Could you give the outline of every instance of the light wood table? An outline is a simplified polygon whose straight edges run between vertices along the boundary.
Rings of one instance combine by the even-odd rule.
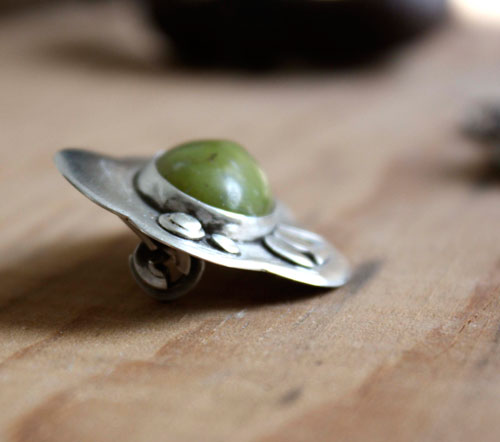
[[[0,439],[7,441],[387,441],[498,441],[500,437],[500,183],[486,178],[479,153],[458,131],[461,115],[476,99],[500,93],[500,31],[454,25],[369,68],[345,70],[288,69],[256,74],[238,71],[195,71],[165,60],[161,44],[131,8],[112,3],[72,5],[3,18],[0,27]],[[198,289],[178,302],[160,305],[141,293],[128,273],[127,258],[137,240],[119,220],[89,202],[62,179],[51,161],[55,150],[68,146],[88,147],[115,155],[150,154],[184,140],[203,137],[231,137],[247,146],[268,173],[275,194],[295,210],[301,222],[331,239],[352,261],[355,271],[352,282],[339,290],[317,291],[264,275],[209,267]]]

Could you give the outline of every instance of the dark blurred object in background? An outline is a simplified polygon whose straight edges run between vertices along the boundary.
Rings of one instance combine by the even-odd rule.
[[[446,0],[148,0],[153,18],[162,31],[169,37],[183,58],[195,62],[207,63],[268,64],[284,58],[291,58],[333,64],[358,61],[389,48],[430,28],[444,19],[446,15]]]
[[[0,0],[0,16],[7,13],[20,10],[20,9],[37,7],[50,2],[50,0]]]
[[[495,167],[496,172],[500,171],[500,102],[489,102],[473,108],[469,111],[464,121],[463,128],[465,135],[476,141],[482,149],[491,165]]]

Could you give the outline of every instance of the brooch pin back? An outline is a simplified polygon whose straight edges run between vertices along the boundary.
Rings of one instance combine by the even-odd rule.
[[[267,272],[302,283],[322,287],[339,287],[349,279],[350,271],[346,259],[321,236],[297,226],[287,208],[273,197],[263,171],[243,147],[233,142],[218,140],[207,140],[186,143],[167,151],[160,152],[152,158],[115,158],[80,149],[65,149],[56,154],[55,161],[59,170],[67,180],[92,201],[120,217],[137,235],[141,241],[129,259],[130,269],[139,287],[158,300],[172,300],[184,295],[198,282],[203,272],[205,261],[232,268]]]

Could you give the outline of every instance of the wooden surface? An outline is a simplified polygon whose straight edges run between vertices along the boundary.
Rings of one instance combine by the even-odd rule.
[[[500,32],[454,25],[370,69],[331,71],[299,69],[256,74],[234,71],[194,71],[165,60],[158,41],[130,9],[114,4],[61,8],[3,19],[0,28],[0,201],[0,441],[323,441],[496,441],[500,439],[500,183],[487,177],[477,151],[456,129],[463,111],[478,97],[499,95]],[[118,219],[90,203],[59,176],[50,157],[62,146],[90,147],[112,154],[148,154],[181,141],[201,137],[228,137],[244,143],[268,172],[275,194],[294,208],[301,222],[327,236],[350,258],[356,270],[352,282],[342,289],[321,292],[263,275],[209,267],[199,287],[188,297],[169,305],[160,305],[139,292],[128,271],[127,258],[137,240]]]

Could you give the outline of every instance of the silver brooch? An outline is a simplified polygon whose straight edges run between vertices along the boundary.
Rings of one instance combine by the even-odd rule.
[[[262,204],[262,196],[258,191],[265,192],[265,181],[254,182],[265,178],[258,167],[246,161],[255,161],[246,153],[233,156],[232,143],[223,141],[211,141],[207,151],[206,140],[179,146],[175,149],[159,153],[152,158],[115,158],[79,149],[65,149],[56,154],[55,161],[59,170],[70,183],[92,201],[121,218],[141,240],[129,260],[131,272],[141,288],[156,299],[171,300],[180,297],[194,287],[203,273],[205,261],[227,267],[252,271],[268,272],[301,283],[322,287],[339,287],[349,279],[350,271],[346,259],[321,236],[297,226],[289,212],[279,201],[272,200],[268,210]],[[221,176],[229,177],[223,190],[216,185]],[[247,214],[257,207],[262,213],[257,216]],[[189,183],[199,175],[202,183]],[[197,143],[198,149],[185,149]],[[170,152],[177,152],[171,161]],[[161,160],[163,169],[158,168]]]

